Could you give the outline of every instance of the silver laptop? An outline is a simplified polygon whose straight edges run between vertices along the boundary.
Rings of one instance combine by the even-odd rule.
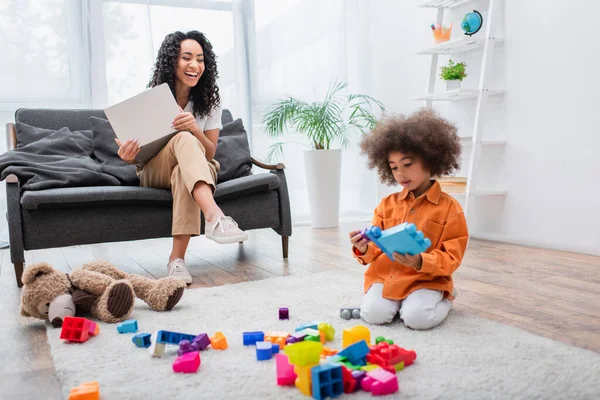
[[[180,113],[180,109],[167,83],[163,83],[126,100],[106,108],[105,113],[117,137],[122,142],[132,137],[139,138],[141,149],[135,159],[141,163],[146,163],[158,153],[177,132],[171,126],[173,119]]]

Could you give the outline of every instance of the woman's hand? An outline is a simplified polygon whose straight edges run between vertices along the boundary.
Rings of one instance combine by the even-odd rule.
[[[402,254],[395,252],[393,255],[395,261],[403,265],[415,268],[417,271],[421,269],[422,263],[422,259],[421,254],[414,255],[406,254]]]
[[[368,247],[368,245],[367,247],[369,241],[363,237],[360,231],[352,231],[349,235],[352,245],[356,248],[363,254],[367,253]]]
[[[196,128],[196,122],[194,117],[192,113],[188,112],[184,112],[180,106],[181,113],[175,117],[171,125],[178,131],[188,131],[193,133]]]
[[[118,154],[120,158],[129,164],[135,164],[136,160],[135,159],[140,150],[139,139],[137,138],[128,138],[123,144],[118,138],[114,138],[119,147]]]

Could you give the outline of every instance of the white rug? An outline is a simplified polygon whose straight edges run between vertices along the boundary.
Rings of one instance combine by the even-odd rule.
[[[229,341],[229,349],[224,351],[208,350],[201,353],[201,366],[197,374],[175,374],[170,367],[177,351],[174,345],[162,359],[151,359],[147,350],[135,347],[131,340],[131,334],[118,334],[115,325],[101,324],[101,334],[80,345],[66,343],[59,339],[60,329],[48,328],[48,336],[58,377],[65,395],[71,387],[90,380],[99,380],[102,399],[156,399],[165,398],[188,399],[293,399],[306,398],[294,387],[279,387],[276,383],[274,360],[257,362],[254,348],[242,346],[242,331],[292,330],[299,324],[314,320],[329,321],[336,329],[336,339],[332,347],[341,348],[341,329],[362,323],[358,320],[345,321],[338,316],[338,308],[360,305],[362,276],[356,273],[335,271],[296,277],[279,278],[204,289],[187,290],[180,304],[173,311],[166,313],[153,312],[142,303],[137,304],[132,316],[138,320],[141,332],[151,333],[160,329],[193,334],[223,331]],[[600,399],[600,355],[528,333],[512,327],[453,310],[441,326],[426,332],[408,330],[397,320],[391,326],[371,327],[372,337],[381,336],[394,339],[400,346],[415,350],[418,356],[415,364],[398,373],[400,392],[394,398],[445,399],[549,399]],[[291,321],[278,321],[278,307],[289,307]],[[348,396],[355,399],[372,398],[369,393],[359,392]]]

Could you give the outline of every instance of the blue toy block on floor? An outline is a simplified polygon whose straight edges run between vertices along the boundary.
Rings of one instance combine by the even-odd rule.
[[[159,343],[178,345],[180,341],[185,340],[192,342],[196,336],[192,335],[174,332],[159,330],[157,333],[157,337],[156,342]]]
[[[137,320],[127,320],[122,322],[117,325],[117,329],[119,333],[133,333],[137,332],[138,328]]]
[[[337,397],[343,393],[343,386],[342,369],[340,365],[326,364],[316,366],[311,369],[312,387],[312,394],[315,399],[320,400],[330,397]]]
[[[132,337],[132,341],[137,347],[146,348],[150,347],[151,343],[151,334],[147,333],[142,333],[135,335]]]
[[[298,326],[295,330],[297,332],[301,331],[305,329],[313,329],[318,330],[318,326],[319,322],[317,321],[311,321],[313,322],[306,323]]]
[[[364,360],[370,351],[369,346],[365,340],[362,340],[349,346],[348,346],[337,354],[338,356],[342,357],[346,357],[349,362],[354,365],[366,365]]]
[[[264,341],[264,332],[260,331],[256,331],[252,332],[243,332],[243,344],[244,346],[255,345],[257,341],[258,342],[260,341]]]
[[[422,231],[417,231],[415,224],[405,222],[396,226],[382,231],[380,227],[374,226],[369,228],[364,231],[364,235],[373,242],[393,261],[394,260],[393,253],[406,254],[415,255],[426,251],[431,245],[431,241],[423,235]]]
[[[256,356],[258,361],[268,360],[271,359],[273,352],[272,353],[273,345],[273,344],[269,342],[259,341],[260,342],[256,342]]]

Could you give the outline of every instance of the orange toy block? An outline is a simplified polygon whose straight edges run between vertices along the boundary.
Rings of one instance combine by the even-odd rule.
[[[362,341],[360,340],[365,340],[368,345],[370,345],[370,332],[368,328],[362,325],[358,325],[351,328],[347,328],[343,330],[343,349],[353,344]]]
[[[223,350],[227,349],[228,345],[227,340],[223,333],[219,331],[215,333],[215,335],[210,337],[211,345],[214,349]]]
[[[312,386],[311,369],[318,364],[312,364],[314,365],[298,366],[294,366],[294,372],[296,373],[297,377],[295,382],[295,386],[304,394],[308,396],[312,396]]]
[[[68,400],[100,400],[99,385],[99,381],[93,381],[91,382],[87,382],[80,385],[71,389],[69,395]]]
[[[291,335],[287,332],[279,331],[271,331],[266,333],[264,337],[264,341],[269,342],[276,344],[280,344],[279,345],[280,350],[283,350],[285,347],[287,338]]]
[[[325,358],[329,356],[332,356],[338,353],[338,350],[331,348],[325,347],[324,346],[320,355],[321,358]]]

